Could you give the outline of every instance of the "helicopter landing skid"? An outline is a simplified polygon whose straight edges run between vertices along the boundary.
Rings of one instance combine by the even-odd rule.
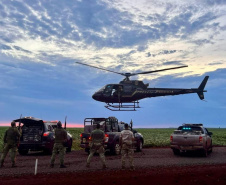
[[[116,103],[118,104],[110,103],[105,103],[108,105],[105,105],[106,108],[112,111],[136,111],[136,108],[140,108],[139,103],[138,101],[133,101],[135,102],[130,102],[126,103],[122,104],[124,103]]]

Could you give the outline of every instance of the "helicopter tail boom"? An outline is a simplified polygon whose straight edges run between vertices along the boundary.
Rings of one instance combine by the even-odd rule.
[[[198,88],[198,89],[197,93],[200,99],[203,100],[204,99],[204,95],[203,92],[208,92],[204,90],[206,84],[208,80],[209,76],[206,76],[203,80]]]

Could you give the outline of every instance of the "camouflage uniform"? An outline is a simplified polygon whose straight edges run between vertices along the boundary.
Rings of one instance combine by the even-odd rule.
[[[133,156],[134,151],[132,145],[134,138],[133,132],[129,131],[131,130],[126,129],[124,130],[120,133],[121,152],[122,158],[121,156],[122,167],[124,170],[125,166],[125,160],[127,155],[128,155],[130,167],[132,169],[134,169]]]
[[[15,161],[16,155],[18,148],[18,144],[20,136],[21,135],[19,131],[16,127],[11,127],[7,130],[6,131],[4,137],[4,147],[3,152],[1,156],[1,167],[2,167],[6,156],[9,151],[10,151],[10,155],[12,163],[12,167],[15,167]]]
[[[90,153],[87,160],[87,167],[91,166],[90,165],[91,158],[93,157],[94,153],[98,152],[101,160],[102,162],[103,168],[106,168],[105,156],[105,152],[103,144],[105,138],[105,134],[102,130],[98,129],[95,129],[95,130],[91,132],[91,137],[92,141],[90,145]]]
[[[53,167],[54,166],[55,158],[56,155],[59,150],[60,165],[61,167],[65,167],[64,164],[64,158],[66,151],[66,149],[63,144],[67,139],[67,133],[61,126],[60,128],[56,128],[55,131],[55,143],[53,149],[51,160],[51,167]]]

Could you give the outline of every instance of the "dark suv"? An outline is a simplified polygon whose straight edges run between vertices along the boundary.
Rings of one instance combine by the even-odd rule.
[[[32,117],[24,117],[19,119],[13,120],[18,123],[18,126],[20,122],[21,124],[22,134],[20,138],[19,146],[18,151],[21,155],[26,155],[30,149],[31,152],[32,151],[39,151],[43,150],[46,153],[51,153],[53,148],[55,136],[54,135],[53,126],[52,128],[51,124],[45,123],[40,119]]]
[[[29,151],[43,151],[47,154],[51,154],[52,152],[55,138],[54,127],[52,122],[50,121],[44,121],[40,119],[32,117],[25,117],[14,120],[17,124],[21,123],[22,134],[20,138],[19,146],[18,151],[21,155],[26,155]],[[71,136],[70,138],[68,133],[67,151],[71,151],[72,142],[72,138]]]

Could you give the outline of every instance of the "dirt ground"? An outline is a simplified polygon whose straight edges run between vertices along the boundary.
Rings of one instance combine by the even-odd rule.
[[[41,154],[31,154],[27,156],[17,156],[17,168],[11,168],[9,158],[6,160],[5,167],[0,169],[0,185],[7,185],[12,184],[19,185],[30,184],[35,185],[46,184],[50,185],[67,184],[76,184],[80,185],[89,184],[89,185],[96,184],[142,184],[165,185],[174,184],[193,185],[198,184],[207,185],[211,184],[220,185],[226,184],[226,158],[225,160],[226,149],[222,147],[223,148],[214,148],[214,152],[206,158],[201,157],[194,154],[184,154],[180,156],[174,156],[169,148],[159,149],[144,149],[143,152],[135,153],[134,158],[136,170],[130,171],[129,169],[121,170],[120,156],[106,156],[106,160],[109,168],[105,170],[101,170],[101,166],[98,155],[93,157],[90,169],[85,167],[85,161],[88,155],[81,151],[71,152],[66,155],[65,162],[67,168],[63,169],[59,168],[58,158],[54,168],[49,168],[49,164],[50,156],[46,156]],[[38,174],[34,176],[34,162],[38,157],[39,163]]]
[[[226,185],[226,165],[211,165],[209,166],[203,166],[181,167],[158,167],[146,169],[137,169],[133,171],[125,170],[103,170],[87,172],[76,172],[62,173],[46,174],[30,175],[3,177],[0,182],[1,185],[22,185],[26,184],[31,185],[44,185],[46,184],[51,185],[74,184],[83,185],[88,184],[92,185],[103,184],[124,184],[133,185],[142,184],[165,185],[174,185],[178,184],[189,185],[207,185],[211,184],[220,185]]]

